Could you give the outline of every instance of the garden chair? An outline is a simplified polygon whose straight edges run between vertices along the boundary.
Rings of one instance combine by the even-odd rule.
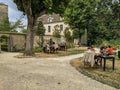
[[[85,52],[83,58],[84,63],[84,67],[87,67],[85,66],[89,67],[93,67],[95,62],[94,57],[94,53],[92,52]]]

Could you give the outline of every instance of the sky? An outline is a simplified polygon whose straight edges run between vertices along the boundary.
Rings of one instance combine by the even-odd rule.
[[[1,3],[8,5],[8,12],[9,22],[14,22],[18,20],[23,14],[22,12],[18,10],[16,4],[12,1],[14,0],[0,0],[0,4]],[[27,20],[25,16],[23,19],[23,24],[26,25],[27,25]]]

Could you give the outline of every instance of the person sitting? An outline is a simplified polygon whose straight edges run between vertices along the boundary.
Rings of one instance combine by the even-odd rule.
[[[54,52],[54,49],[53,44],[56,42],[53,42],[52,38],[50,38],[49,43],[49,45],[50,53]]]
[[[52,39],[50,37],[49,46],[51,47],[54,43]]]
[[[113,49],[109,44],[108,49],[108,55],[113,55]]]
[[[103,54],[106,48],[106,46],[102,45],[100,48],[100,53]]]
[[[100,50],[100,54],[101,56],[106,55],[108,55],[108,50],[107,46],[103,46],[105,47]]]

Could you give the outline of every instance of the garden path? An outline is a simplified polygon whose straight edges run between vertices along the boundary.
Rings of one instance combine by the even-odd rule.
[[[17,53],[10,53],[2,52],[0,55],[0,90],[116,90],[116,89],[112,87],[94,80],[86,76],[85,76],[79,72],[73,67],[69,64],[71,59],[78,58],[83,56],[83,54],[80,54],[67,56],[55,58],[19,58],[13,57],[19,54]]]

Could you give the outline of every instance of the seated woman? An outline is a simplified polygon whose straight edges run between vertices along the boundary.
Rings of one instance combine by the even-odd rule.
[[[108,49],[108,55],[113,55],[114,53],[113,54],[113,49],[109,44]]]

